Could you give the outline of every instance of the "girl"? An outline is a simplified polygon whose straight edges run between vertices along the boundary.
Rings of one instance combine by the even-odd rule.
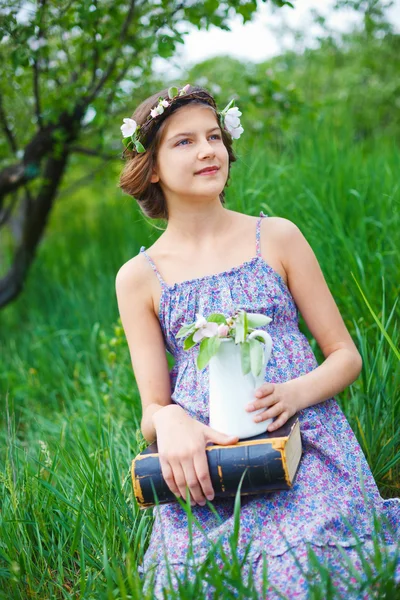
[[[242,134],[239,109],[229,106],[220,113],[211,95],[205,89],[188,85],[181,89],[162,90],[143,102],[121,128],[124,139],[126,164],[120,179],[120,188],[136,198],[147,217],[165,219],[168,226],[156,242],[123,265],[116,276],[116,294],[142,404],[141,430],[148,443],[157,439],[163,476],[172,492],[185,499],[188,485],[193,512],[203,531],[193,530],[194,567],[201,565],[218,538],[229,553],[228,537],[232,534],[234,498],[214,500],[205,451],[206,443],[232,444],[238,441],[208,427],[208,368],[198,372],[195,361],[198,347],[184,352],[181,339],[175,337],[182,324],[195,321],[198,312],[206,316],[213,312],[232,314],[239,308],[273,317],[268,329],[273,341],[273,354],[265,370],[265,382],[247,410],[264,409],[261,419],[275,418],[267,430],[278,429],[295,413],[299,413],[304,453],[293,489],[287,491],[241,497],[239,558],[252,539],[251,551],[246,560],[243,577],[250,568],[261,599],[263,586],[263,553],[268,561],[268,598],[308,598],[310,588],[300,569],[307,569],[307,547],[311,545],[320,562],[329,567],[333,584],[348,597],[351,577],[346,571],[344,553],[356,569],[362,570],[356,543],[361,540],[367,557],[372,548],[372,509],[390,521],[385,544],[394,553],[394,541],[389,532],[400,524],[400,499],[383,501],[355,436],[333,396],[353,382],[361,371],[361,358],[343,322],[310,246],[294,223],[282,218],[258,218],[227,209],[224,205],[224,190],[235,158],[231,141]],[[150,542],[141,572],[155,571],[155,598],[162,598],[162,587],[168,586],[167,561],[178,577],[183,575],[189,541],[187,512],[176,502],[158,506]],[[323,352],[325,360],[319,367],[307,339],[298,329],[298,309]],[[175,365],[169,373],[165,348],[176,357]],[[204,584],[204,597],[211,598],[214,590]]]

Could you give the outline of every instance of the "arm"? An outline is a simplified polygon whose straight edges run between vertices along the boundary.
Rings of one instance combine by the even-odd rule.
[[[222,445],[236,443],[239,439],[216,431],[190,417],[183,408],[171,402],[171,391],[169,373],[161,328],[153,307],[150,291],[151,283],[148,272],[139,255],[121,267],[116,278],[116,291],[120,316],[128,343],[134,372],[142,403],[143,412],[141,426],[142,434],[149,443],[157,439],[162,474],[168,486],[173,493],[186,499],[186,485],[190,491],[191,502],[204,505],[206,496],[210,501],[213,497],[213,489],[206,456],[205,447],[209,441]]]
[[[150,291],[149,273],[140,256],[135,257],[122,266],[116,277],[116,291],[119,311],[126,338],[128,343],[132,365],[139,391],[142,404],[142,413],[141,428],[144,438],[150,443],[156,439],[156,433],[153,421],[154,415],[162,409],[170,411],[184,412],[180,407],[171,403],[171,392],[168,366],[162,334],[158,319],[154,312]]]
[[[314,370],[307,374],[297,378],[296,392],[299,396],[299,410],[329,398],[342,391],[358,377],[362,366],[362,359],[346,327],[330,291],[326,283],[318,262],[311,248],[298,228],[288,221],[287,248],[285,259],[285,268],[288,274],[288,285],[295,301],[311,333],[316,340],[325,358],[324,362]]]
[[[313,336],[316,340],[325,358],[324,362],[311,372],[282,384],[264,384],[256,395],[259,399],[254,405],[254,409],[265,407],[269,409],[261,415],[261,420],[273,417],[278,417],[267,429],[271,431],[283,425],[291,415],[300,410],[330,398],[344,389],[356,379],[360,372],[362,365],[361,357],[345,325],[327,285],[317,260],[311,248],[298,228],[288,220],[279,219],[275,225],[280,247],[282,248],[281,263],[287,275],[288,286],[297,306]]]

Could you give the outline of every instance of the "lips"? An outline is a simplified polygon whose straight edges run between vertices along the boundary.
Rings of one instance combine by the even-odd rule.
[[[206,167],[205,168],[201,170],[194,174],[200,174],[209,172],[213,172],[219,170],[219,167],[215,165],[214,166]]]

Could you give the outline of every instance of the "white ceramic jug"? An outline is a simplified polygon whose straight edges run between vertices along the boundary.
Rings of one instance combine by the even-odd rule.
[[[257,423],[253,421],[255,415],[265,410],[264,408],[249,412],[245,410],[245,406],[255,400],[254,391],[264,383],[264,377],[265,367],[270,358],[272,349],[272,341],[270,335],[263,330],[256,330],[249,334],[248,339],[258,336],[264,338],[264,363],[259,376],[255,377],[251,372],[244,376],[241,365],[241,353],[240,344],[236,344],[232,338],[221,339],[221,344],[216,354],[209,361],[209,398],[210,426],[216,430],[229,435],[237,436],[242,439],[254,436],[266,431],[268,425],[274,419],[270,419]]]

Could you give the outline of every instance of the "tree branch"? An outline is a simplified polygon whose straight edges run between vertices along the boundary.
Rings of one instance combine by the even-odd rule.
[[[33,65],[33,84],[35,103],[35,112],[37,120],[38,125],[40,129],[43,127],[41,104],[39,83],[39,79],[40,71],[39,64],[35,55]],[[41,39],[45,39],[43,23],[43,19],[46,0],[41,0],[40,5],[40,16],[38,38],[39,43]],[[40,52],[40,45],[39,50]]]
[[[18,149],[16,142],[12,132],[8,125],[8,119],[5,113],[2,96],[0,91],[0,119],[2,128],[8,141],[13,154],[16,154]]]
[[[0,212],[0,227],[4,225],[8,222],[18,200],[18,196],[16,191],[12,196],[11,202],[8,206],[3,208]]]
[[[119,43],[118,52],[115,53],[108,67],[100,79],[95,87],[90,91],[88,95],[85,99],[86,106],[90,104],[97,95],[114,70],[115,65],[120,55],[120,47],[122,46],[127,34],[129,26],[134,16],[135,0],[131,0],[128,12],[120,33],[119,38]]]
[[[106,154],[105,154],[94,149],[81,147],[82,146],[70,146],[69,148],[69,152],[72,153],[78,153],[90,156],[98,157],[103,159],[106,160],[112,160],[118,157],[114,156],[116,155]]]
[[[13,300],[21,291],[29,268],[35,256],[36,249],[47,223],[48,217],[55,199],[59,185],[67,164],[68,155],[65,151],[61,157],[56,159],[52,157],[47,160],[44,172],[44,182],[34,202],[29,201],[25,203],[18,225],[22,232],[21,241],[14,255],[14,261],[6,275],[0,279],[0,306],[4,306]]]

